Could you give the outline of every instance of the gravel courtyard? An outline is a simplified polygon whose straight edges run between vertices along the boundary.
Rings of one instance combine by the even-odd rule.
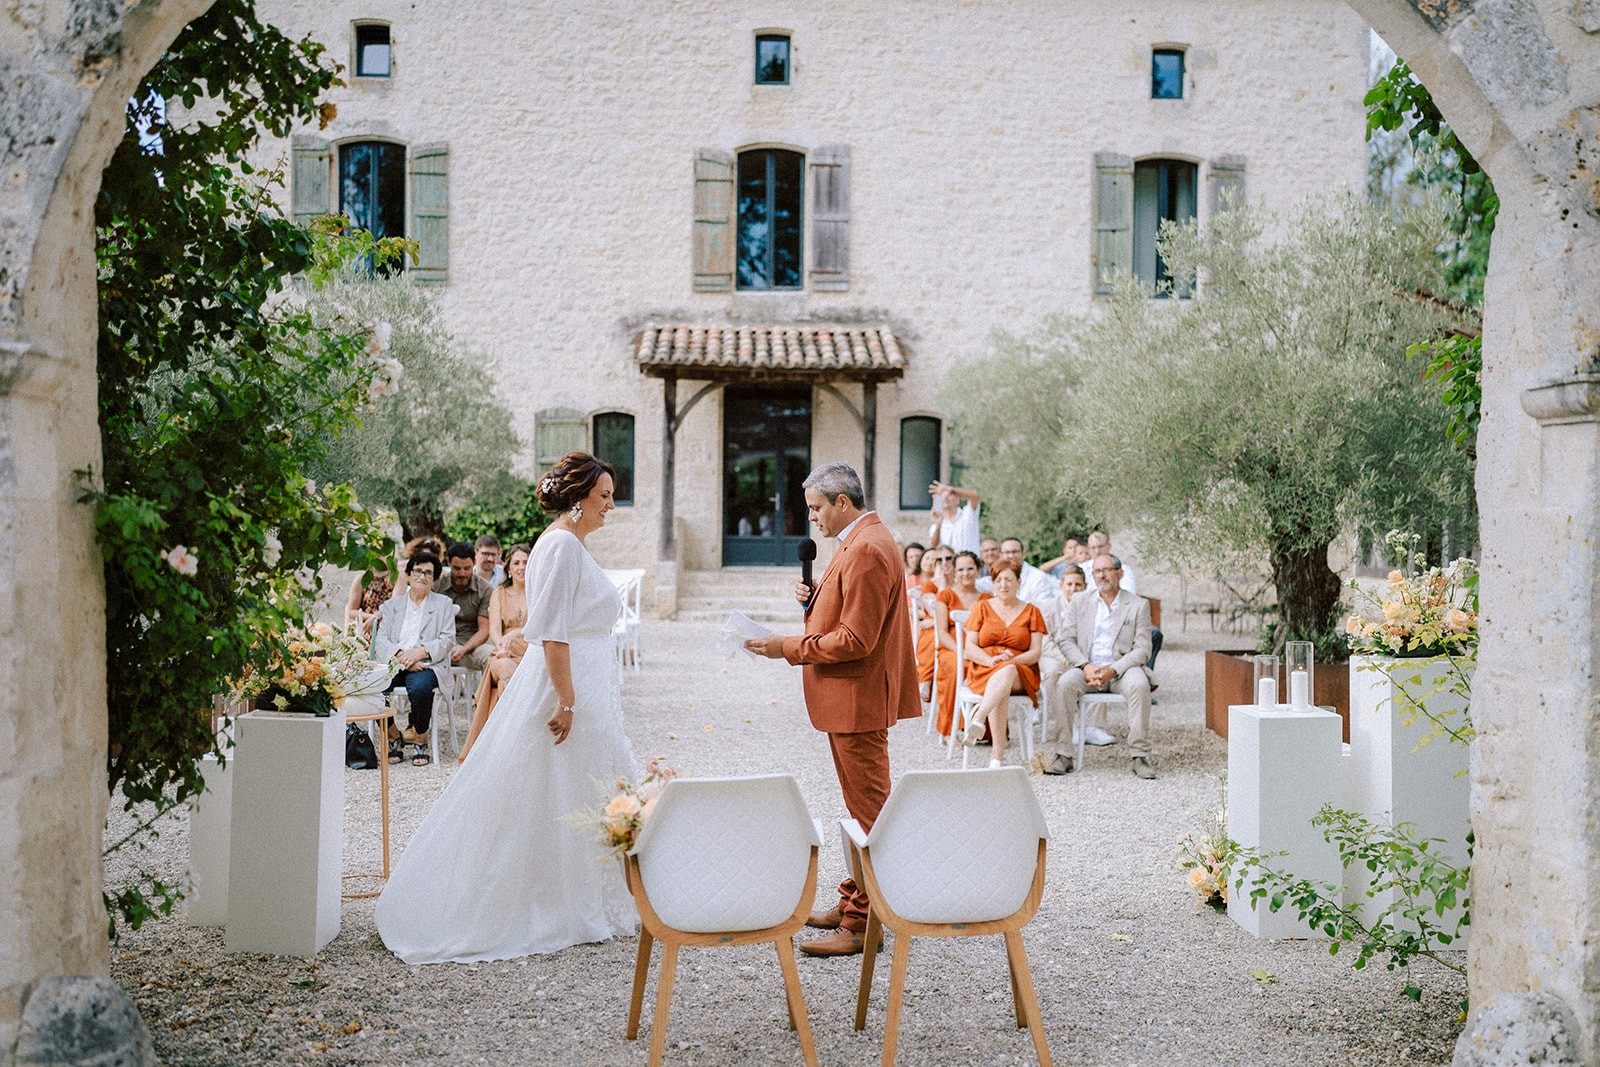
[[[1347,955],[1330,956],[1325,943],[1257,941],[1225,917],[1198,904],[1172,860],[1176,841],[1216,799],[1227,745],[1203,729],[1203,649],[1242,642],[1192,630],[1166,634],[1153,727],[1159,779],[1135,780],[1122,746],[1089,750],[1086,768],[1067,776],[1032,778],[1052,831],[1046,892],[1038,915],[1024,933],[1052,1054],[1057,1063],[1130,1064],[1380,1065],[1449,1062],[1464,982],[1423,960],[1411,975],[1351,970]],[[125,934],[112,950],[112,976],[135,996],[164,1062],[172,1064],[645,1064],[656,967],[637,1043],[622,1039],[636,941],[579,946],[552,956],[484,964],[408,967],[389,954],[375,933],[372,900],[345,901],[340,935],[314,959],[224,954],[222,930],[192,928],[179,913]],[[825,743],[803,715],[799,670],[717,653],[714,623],[645,623],[645,665],[625,678],[624,696],[633,748],[640,761],[658,754],[691,775],[792,772],[826,830],[818,901],[828,903],[843,866],[832,825],[844,812]],[[1033,1062],[1033,1045],[1011,1016],[1002,942],[988,938],[914,945],[898,1064],[979,1065]],[[724,1065],[801,1063],[797,1039],[785,1029],[781,974],[770,948],[684,950],[673,1000],[667,1063]],[[800,973],[821,1062],[838,1066],[879,1063],[889,966],[880,962],[866,1031],[850,1029],[860,958],[820,960],[800,957]],[[392,768],[393,847],[397,855],[453,773],[449,755],[442,766]],[[378,772],[347,772],[346,870],[377,869]],[[892,770],[945,767],[944,753],[916,722],[891,730]],[[187,853],[183,820],[171,820],[142,861],[167,878],[181,877]],[[1425,990],[1418,1004],[1400,992],[1412,980]]]

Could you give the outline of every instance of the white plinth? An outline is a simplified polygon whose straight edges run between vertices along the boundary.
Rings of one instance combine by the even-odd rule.
[[[1383,663],[1401,680],[1407,692],[1420,696],[1443,684],[1447,668],[1441,660],[1391,660],[1357,656],[1350,662],[1350,795],[1352,807],[1373,821],[1396,825],[1410,822],[1418,839],[1438,838],[1444,843],[1429,846],[1457,867],[1468,864],[1466,841],[1469,825],[1468,748],[1440,736],[1418,749],[1418,744],[1433,727],[1425,717],[1403,726],[1399,712],[1406,702],[1384,670],[1362,669],[1372,663]],[[1352,870],[1346,889],[1346,904],[1358,904],[1363,920],[1369,921],[1390,904],[1393,892],[1367,897],[1365,871]],[[1446,692],[1427,697],[1426,705],[1434,715],[1456,714],[1461,708],[1462,698]],[[1453,927],[1459,912],[1438,921],[1447,930]],[[1465,936],[1448,947],[1466,948]],[[1461,723],[1458,715],[1449,721]]]
[[[331,941],[339,932],[344,796],[344,716],[341,712],[327,718],[256,711],[238,718],[234,755],[232,835],[226,951],[310,956]]]
[[[190,925],[201,927],[221,926],[227,922],[231,835],[233,765],[231,755],[225,766],[210,754],[202,759],[202,772],[206,785],[205,792],[189,801],[188,827],[190,891],[185,898],[187,919]]]
[[[1229,836],[1242,846],[1252,847],[1262,854],[1287,853],[1266,860],[1271,868],[1321,883],[1342,884],[1342,871],[1337,851],[1310,822],[1323,805],[1342,801],[1341,718],[1333,712],[1315,708],[1297,712],[1285,706],[1270,711],[1248,705],[1230,707],[1228,733],[1229,754],[1227,792]],[[1230,878],[1227,913],[1236,923],[1257,937],[1268,939],[1321,937],[1298,918],[1298,912],[1289,906],[1273,914],[1264,900],[1252,907],[1249,880],[1242,889],[1234,887]]]

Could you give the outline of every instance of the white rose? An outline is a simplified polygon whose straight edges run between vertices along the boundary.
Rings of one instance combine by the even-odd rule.
[[[274,531],[269,531],[265,536],[263,554],[264,562],[270,567],[274,567],[281,561],[283,545]]]

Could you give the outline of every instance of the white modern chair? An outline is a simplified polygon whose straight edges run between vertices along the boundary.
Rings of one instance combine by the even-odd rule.
[[[968,717],[976,711],[984,698],[965,686],[965,650],[966,636],[965,623],[970,613],[963,611],[952,611],[951,616],[956,632],[956,665],[957,677],[955,707],[947,748],[947,762],[953,758],[954,749],[962,734]],[[1017,725],[1008,729],[1008,733],[1017,739],[1024,764],[1031,761],[1033,753],[1032,726],[1039,711],[1025,695],[1011,695],[1008,704],[1008,715]],[[963,769],[968,768],[971,748],[963,745]],[[995,753],[995,758],[1004,759],[1004,752]]]
[[[622,611],[613,629],[616,654],[619,666],[640,668],[640,643],[642,583],[645,572],[641,569],[607,570],[606,572],[622,600]]]
[[[659,939],[662,949],[649,1064],[659,1067],[664,1049],[678,949],[684,945],[740,945],[773,941],[784,976],[790,1029],[797,1030],[805,1062],[812,1067],[818,1063],[794,957],[793,937],[805,924],[816,886],[821,830],[808,812],[795,779],[787,774],[730,778],[673,779],[665,785],[626,862],[627,881],[640,912],[642,923],[626,1036],[636,1039],[653,942]]]
[[[1002,934],[1005,940],[1017,1027],[1028,1026],[1041,1067],[1051,1063],[1031,973],[1020,932],[1037,911],[1044,887],[1048,829],[1025,770],[1014,766],[973,772],[949,771],[908,771],[895,786],[869,833],[854,820],[841,821],[850,843],[850,860],[871,900],[854,1029],[864,1029],[882,925],[895,933],[882,1062],[887,1067],[893,1064],[913,936],[964,937]]]

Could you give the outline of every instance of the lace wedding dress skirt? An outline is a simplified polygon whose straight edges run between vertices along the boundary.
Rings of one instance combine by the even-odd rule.
[[[527,637],[530,647],[468,757],[405,848],[376,905],[376,925],[385,944],[406,963],[467,962],[518,957],[634,933],[639,921],[620,866],[604,852],[596,830],[570,825],[568,816],[606,800],[617,777],[636,779],[636,767],[623,726],[619,675],[610,632],[622,606],[609,579],[572,534],[552,528],[540,537],[529,560]],[[546,639],[569,643],[576,709],[569,738],[557,747],[546,723],[559,705],[539,643]]]

